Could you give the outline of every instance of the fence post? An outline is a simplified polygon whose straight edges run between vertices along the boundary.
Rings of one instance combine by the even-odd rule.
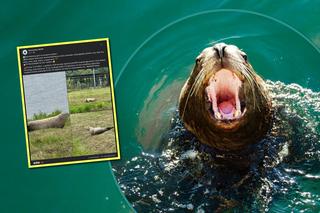
[[[94,88],[96,88],[96,84],[95,73],[95,69],[93,67],[93,76],[94,84]]]

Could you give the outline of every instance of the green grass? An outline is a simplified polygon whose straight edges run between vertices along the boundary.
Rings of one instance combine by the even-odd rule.
[[[31,154],[31,159],[34,160],[48,159],[66,157],[70,157],[72,152],[72,147],[69,142],[72,141],[71,125],[70,118],[66,124],[64,128],[60,129],[60,128],[45,129],[29,132],[29,138]]]
[[[71,115],[64,128],[53,128],[40,130],[29,132],[29,137],[31,156],[31,160],[37,160],[57,158],[96,154],[111,153],[116,152],[115,138],[113,129],[102,134],[93,136],[88,132],[88,127],[106,127],[113,126],[113,117],[110,90],[109,88],[100,88],[96,89],[89,89],[74,91],[68,93],[69,103],[69,108]],[[40,119],[53,116],[53,114],[48,115],[44,113],[42,113],[36,116]],[[85,98],[96,98],[95,102],[86,103]]]
[[[48,114],[43,112],[37,113],[39,114],[34,114],[32,120],[38,120],[47,118],[55,116],[61,113],[63,111],[57,110],[53,112]]]
[[[69,109],[71,114],[88,112],[104,110],[113,108],[112,107],[110,89],[108,86],[107,88],[103,88],[89,89],[82,90],[72,91],[68,93],[69,105]],[[85,101],[86,98],[95,98],[96,100],[95,102],[91,102],[87,103]]]
[[[99,126],[104,127],[109,126],[113,126],[113,119],[112,110],[105,110],[101,111],[84,113],[71,114],[70,119],[66,124],[64,128],[53,128],[40,130],[29,132],[29,138],[31,154],[31,159],[36,160],[56,158],[76,156],[109,153],[116,152],[116,147],[114,133],[113,129],[102,134],[92,136],[89,132],[87,128],[91,126],[95,127]]]
[[[90,103],[82,103],[84,104],[69,107],[70,112],[71,114],[78,113],[88,112],[97,111],[108,109],[110,109],[112,107],[111,102],[92,102]]]
[[[76,156],[87,155],[94,153],[94,154],[98,154],[116,152],[115,140],[114,133],[114,129],[108,131],[102,134],[98,135],[91,135],[87,129],[89,127],[98,127],[96,126],[104,127],[113,126],[113,119],[112,110],[107,110],[103,111],[84,113],[80,113],[71,115],[72,124],[73,140],[73,145],[72,156]]]

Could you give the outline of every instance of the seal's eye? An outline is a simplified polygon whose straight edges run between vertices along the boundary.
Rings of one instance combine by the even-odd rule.
[[[248,58],[246,54],[242,54],[242,56],[245,61],[246,63],[248,59]]]
[[[199,57],[197,58],[196,59],[196,63],[198,64],[200,62],[201,58]]]

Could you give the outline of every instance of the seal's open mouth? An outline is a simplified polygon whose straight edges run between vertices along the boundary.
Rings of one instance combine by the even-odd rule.
[[[210,79],[208,87],[206,88],[206,92],[208,100],[208,109],[213,117],[214,118],[220,120],[228,121],[238,119],[244,115],[245,111],[245,100],[240,100],[239,95],[239,91],[242,85],[242,83],[238,76],[233,72],[227,69],[221,69]]]

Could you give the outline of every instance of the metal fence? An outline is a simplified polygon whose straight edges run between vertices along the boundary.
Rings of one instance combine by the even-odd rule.
[[[109,77],[109,73],[94,73],[94,72],[91,74],[83,74],[77,75],[67,76],[67,86],[68,90],[75,90],[88,88],[105,87],[109,86],[110,84]]]

